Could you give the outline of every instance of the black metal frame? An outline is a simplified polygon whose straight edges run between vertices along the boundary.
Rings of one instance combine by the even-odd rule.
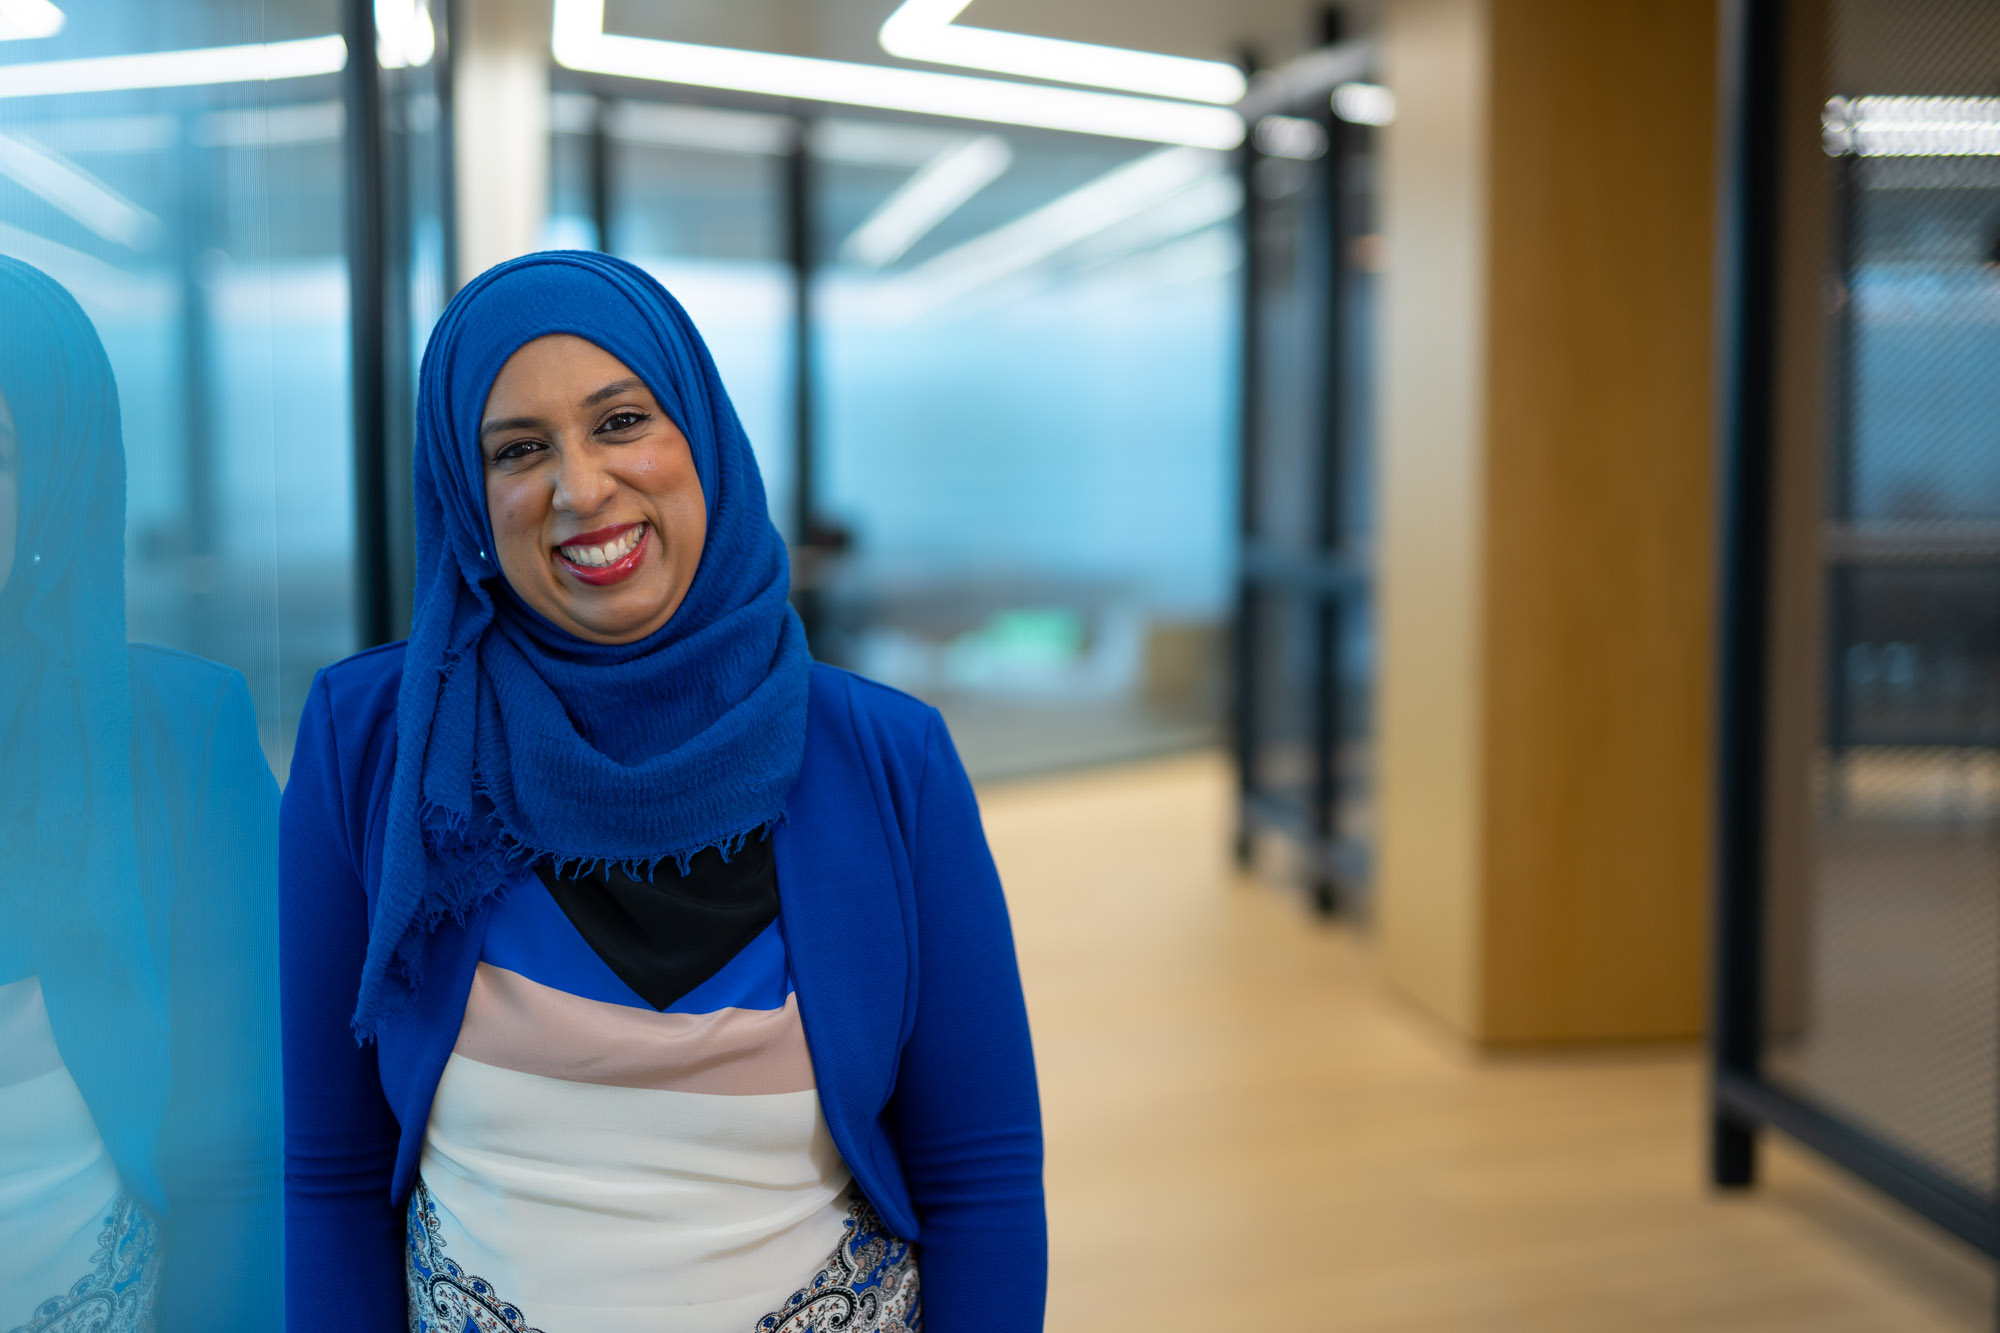
[[[350,398],[353,439],[355,624],[357,646],[364,648],[392,640],[406,631],[413,593],[413,534],[410,462],[415,397],[408,276],[413,247],[407,185],[419,168],[408,155],[408,126],[388,118],[391,94],[378,61],[373,0],[342,0],[342,30],[349,54],[341,79],[345,126],[347,252],[350,296]],[[396,73],[428,79],[436,101],[438,160],[424,165],[437,174],[444,235],[445,285],[453,285],[456,271],[452,139],[452,31],[457,3],[448,0],[431,14],[437,44],[432,62],[422,70]]]
[[[1776,475],[1777,267],[1786,11],[1783,0],[1722,0],[1722,163],[1718,239],[1718,428],[1721,493],[1720,619],[1713,1002],[1711,1018],[1710,1179],[1719,1188],[1745,1188],[1755,1181],[1757,1133],[1777,1129],[1989,1255],[2000,1258],[2000,1201],[1981,1195],[1807,1096],[1772,1079],[1764,1069],[1766,820],[1769,767],[1765,706],[1771,689],[1770,644]]]
[[[342,7],[343,35],[349,55],[342,76],[347,177],[347,248],[349,268],[350,382],[355,504],[354,533],[356,631],[358,646],[366,647],[392,640],[394,598],[389,553],[389,500],[387,489],[388,366],[382,340],[388,314],[386,182],[381,85],[373,0],[345,0]]]
[[[1238,151],[1243,227],[1238,535],[1240,545],[1232,640],[1232,717],[1238,786],[1237,862],[1249,865],[1260,829],[1285,835],[1302,850],[1309,897],[1317,911],[1328,916],[1353,907],[1367,874],[1367,850],[1341,834],[1344,787],[1340,746],[1345,729],[1341,653],[1345,628],[1372,586],[1366,568],[1355,556],[1345,519],[1344,482],[1354,448],[1348,399],[1352,391],[1346,308],[1355,228],[1350,203],[1351,163],[1364,130],[1332,115],[1325,88],[1303,83],[1299,105],[1272,108],[1311,116],[1327,135],[1327,150],[1318,161],[1324,203],[1324,345],[1319,351],[1321,391],[1313,544],[1309,553],[1286,549],[1262,538],[1258,512],[1266,423],[1261,403],[1265,351],[1261,299],[1265,279],[1260,242],[1265,215],[1258,189],[1259,152],[1254,131]],[[1310,778],[1303,797],[1271,790],[1263,780],[1259,762],[1261,645],[1257,618],[1266,608],[1287,603],[1309,607],[1311,622]],[[1339,42],[1338,14],[1329,12],[1325,37],[1329,51]]]

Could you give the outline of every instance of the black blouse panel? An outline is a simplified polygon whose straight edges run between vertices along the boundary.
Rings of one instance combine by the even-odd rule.
[[[713,847],[694,856],[685,875],[670,861],[658,867],[650,881],[611,868],[579,875],[558,876],[547,859],[536,864],[537,875],[580,934],[612,971],[654,1009],[663,1010],[715,974],[778,917],[777,875],[769,838],[752,838],[727,860]]]

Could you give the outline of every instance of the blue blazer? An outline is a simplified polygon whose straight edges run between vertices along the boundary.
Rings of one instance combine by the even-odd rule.
[[[1006,909],[968,780],[935,709],[834,667],[813,666],[804,764],[774,838],[781,921],[825,1119],[860,1187],[893,1230],[916,1244],[928,1333],[1014,1333],[1042,1328],[1047,1269],[1040,1122],[1028,1028]],[[412,1188],[435,1088],[458,1035],[485,928],[486,909],[439,925],[413,1004],[381,1022],[376,1042],[360,1046],[349,1029],[379,872],[395,746],[394,709],[405,649],[400,643],[362,653],[320,673],[307,700],[282,806],[280,921],[285,1089],[286,1294],[290,1333],[384,1333],[405,1328],[403,1204]]]

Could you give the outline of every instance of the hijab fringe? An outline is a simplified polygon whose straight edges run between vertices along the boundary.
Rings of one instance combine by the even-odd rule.
[[[558,877],[575,878],[610,870],[652,883],[660,867],[671,861],[682,876],[688,874],[694,857],[715,849],[726,863],[754,839],[767,838],[787,817],[783,809],[748,827],[717,839],[653,856],[633,858],[555,853],[536,848],[503,828],[485,839],[468,838],[474,814],[426,799],[418,810],[427,844],[443,872],[390,956],[388,972],[400,983],[381,998],[373,1020],[365,1024],[357,1018],[349,1023],[359,1046],[370,1043],[381,1018],[404,1013],[420,987],[429,938],[448,921],[462,926],[479,906],[519,880],[521,872],[541,859],[549,859]]]

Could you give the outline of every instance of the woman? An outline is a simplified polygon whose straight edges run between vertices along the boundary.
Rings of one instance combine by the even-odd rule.
[[[97,332],[70,294],[35,267],[0,256],[0,747],[0,1180],[0,1328],[15,1333],[170,1333],[270,1326],[258,1289],[279,1233],[275,877],[276,787],[259,747],[249,695],[238,673],[195,657],[125,641],[124,549],[125,471],[117,386]]]
[[[491,269],[455,297],[432,336],[421,372],[416,470],[418,594],[411,638],[328,668],[311,690],[283,806],[281,843],[290,1317],[293,1330],[538,1330],[544,1333],[1039,1329],[1046,1280],[1039,1121],[1027,1025],[1002,897],[966,777],[933,709],[809,659],[751,451],[702,341],[677,303],[639,268],[599,254],[532,254]]]

